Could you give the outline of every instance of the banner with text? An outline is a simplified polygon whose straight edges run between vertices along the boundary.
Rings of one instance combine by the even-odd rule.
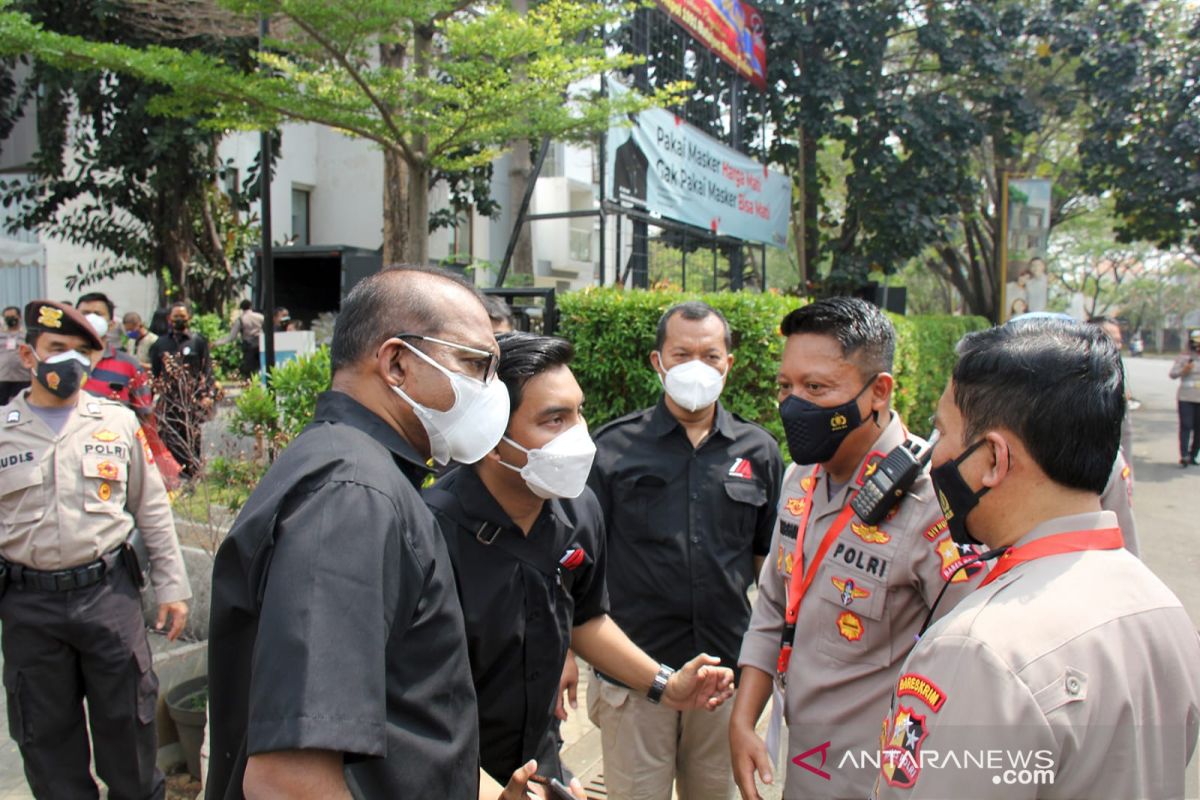
[[[791,192],[791,180],[698,130],[667,110],[654,108],[636,115],[630,127],[611,128],[607,136],[606,190],[608,197],[652,213],[724,235],[783,248],[787,245]],[[610,94],[629,91],[613,81],[607,81]]]
[[[658,5],[689,32],[697,40],[760,90],[766,89],[766,52],[762,17],[754,7],[740,0],[658,0]]]

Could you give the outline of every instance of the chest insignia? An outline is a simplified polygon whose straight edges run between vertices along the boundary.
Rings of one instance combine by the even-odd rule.
[[[839,634],[848,641],[856,642],[862,639],[865,629],[861,618],[852,612],[845,611],[838,616],[836,622]]]

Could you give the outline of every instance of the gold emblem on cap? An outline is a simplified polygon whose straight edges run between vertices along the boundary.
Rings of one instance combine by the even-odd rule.
[[[63,310],[50,306],[40,306],[37,324],[40,326],[52,328],[61,328],[62,324]]]
[[[831,419],[831,429],[836,431],[845,428],[848,424],[848,420],[844,415],[839,413],[834,415]]]

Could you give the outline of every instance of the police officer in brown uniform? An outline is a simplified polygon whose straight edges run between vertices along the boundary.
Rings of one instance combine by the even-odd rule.
[[[1045,321],[969,334],[958,346],[959,360],[938,405],[932,477],[953,537],[964,543],[978,542],[998,557],[982,585],[928,631],[911,652],[901,672],[884,725],[877,798],[1177,798],[1185,795],[1185,768],[1195,748],[1200,717],[1200,643],[1186,611],[1169,589],[1125,548],[1115,513],[1101,510],[1100,497],[1119,445],[1125,398],[1120,354],[1103,333],[1087,326]]]
[[[784,318],[781,328],[786,340],[779,376],[780,411],[794,465],[784,478],[771,552],[759,578],[759,595],[740,653],[741,679],[729,728],[734,774],[743,798],[758,798],[753,772],[766,781],[774,781],[767,750],[754,727],[777,680],[781,683],[790,737],[784,798],[863,798],[871,791],[876,771],[846,756],[878,748],[880,708],[884,709],[899,666],[944,587],[943,609],[950,607],[982,578],[983,567],[966,562],[974,553],[950,540],[926,472],[922,469],[900,502],[875,524],[865,524],[850,505],[887,455],[912,438],[890,408],[895,331],[881,310],[861,300],[833,297],[798,309]]]
[[[80,388],[104,346],[91,326],[75,309],[52,301],[36,300],[25,307],[27,342],[21,345],[21,361],[34,379],[30,388],[0,410],[0,559],[5,589],[0,605],[0,615],[10,734],[21,750],[27,778],[35,797],[94,798],[99,794],[89,770],[89,739],[82,702],[86,696],[98,776],[107,784],[109,798],[163,797],[163,777],[156,767],[155,708],[158,684],[152,665],[137,583],[142,579],[127,539],[136,524],[142,533],[150,556],[151,576],[159,604],[157,627],[173,639],[183,630],[190,591],[165,490],[133,412],[120,403],[81,393]]]

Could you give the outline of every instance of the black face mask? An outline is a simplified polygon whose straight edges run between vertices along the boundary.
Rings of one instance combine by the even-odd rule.
[[[6,326],[10,328],[18,328],[20,321],[19,317],[9,316],[5,316],[5,322]]]
[[[972,545],[983,545],[980,541],[970,534],[966,525],[966,517],[978,504],[980,499],[989,491],[989,487],[983,487],[977,492],[971,489],[957,468],[965,460],[977,449],[986,443],[986,439],[980,439],[970,446],[958,457],[931,469],[930,474],[943,514],[948,526],[952,539],[960,548]]]
[[[84,367],[82,363],[74,358],[64,360],[53,363],[39,359],[34,373],[38,382],[52,394],[63,399],[69,398],[78,392],[86,376],[90,371],[90,367]]]
[[[820,406],[791,394],[780,404],[779,411],[790,453],[794,462],[803,465],[826,462],[834,456],[844,439],[863,423],[856,401],[876,379],[877,375],[871,377],[858,393],[848,402],[829,408]]]
[[[175,319],[171,321],[172,327],[175,332],[181,333],[186,332],[188,325],[188,321],[184,319]]]

